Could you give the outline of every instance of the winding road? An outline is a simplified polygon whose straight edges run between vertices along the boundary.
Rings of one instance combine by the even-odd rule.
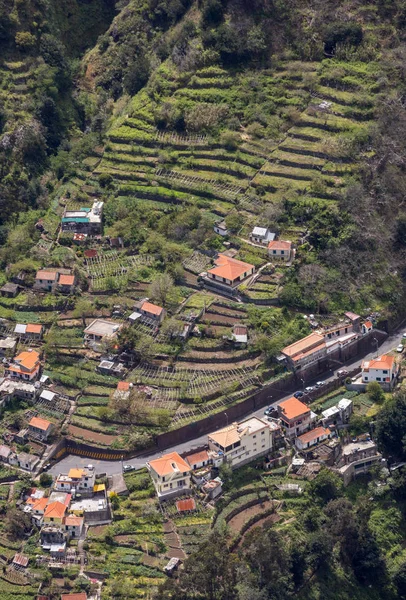
[[[49,471],[54,476],[60,473],[66,473],[71,468],[75,467],[79,468],[87,465],[91,462],[94,466],[97,473],[105,473],[111,475],[121,473],[123,465],[120,461],[92,460],[88,458],[82,458],[75,455],[69,455],[64,458],[54,465]],[[180,453],[192,450],[201,446],[207,442],[207,433],[193,440],[176,445],[163,451],[157,451],[130,459],[125,460],[125,464],[130,464],[137,468],[145,466],[146,462],[159,457],[166,453],[175,451]],[[402,342],[403,326],[384,341],[379,349],[379,354],[384,354],[396,348]],[[361,361],[359,357],[356,361],[347,363],[344,365],[346,369],[351,370],[360,367]],[[336,377],[336,371],[331,371],[323,376],[323,380],[330,381]],[[264,407],[247,415],[246,418],[253,416],[263,416]],[[292,395],[290,394],[273,403],[272,406],[276,406]],[[364,356],[364,360],[376,356],[376,352],[372,352]],[[311,385],[316,380],[307,382],[307,385]],[[322,377],[320,374],[317,379]]]

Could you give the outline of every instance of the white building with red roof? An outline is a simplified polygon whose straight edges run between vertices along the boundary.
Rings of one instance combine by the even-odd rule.
[[[390,389],[394,384],[399,371],[399,366],[394,357],[390,355],[383,355],[374,359],[362,361],[361,367],[362,373],[362,383],[378,382],[386,389]]]
[[[191,467],[177,452],[173,452],[146,463],[147,468],[151,476],[158,496],[159,502],[163,500],[190,492],[191,484]]]
[[[219,254],[215,261],[215,267],[207,271],[207,278],[214,281],[230,287],[235,287],[241,284],[241,283],[255,272],[255,266],[251,264],[230,257],[224,254]]]
[[[285,261],[285,262],[290,261],[293,256],[292,241],[277,240],[269,241],[268,248],[268,255],[270,259],[274,260]]]
[[[28,434],[42,441],[46,441],[52,432],[53,428],[53,424],[47,420],[39,417],[32,417],[28,425]]]
[[[331,433],[330,429],[322,427],[318,427],[301,435],[295,439],[295,443],[296,447],[300,450],[305,450],[322,442],[330,438],[332,434]]]
[[[147,300],[144,300],[140,307],[139,311],[143,316],[161,323],[165,316],[165,310],[164,308],[152,303]]]

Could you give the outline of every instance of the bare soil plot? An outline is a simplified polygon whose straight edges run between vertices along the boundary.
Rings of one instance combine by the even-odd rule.
[[[233,517],[228,523],[228,525],[233,532],[239,533],[243,525],[250,519],[254,516],[272,508],[274,502],[271,500],[267,500],[260,504],[255,505],[243,510]],[[277,521],[280,517],[277,515],[271,515],[271,517],[277,516]]]
[[[69,433],[78,438],[82,438],[86,441],[98,442],[104,445],[111,445],[116,438],[116,436],[107,434],[97,433],[93,431],[86,429],[81,428],[73,425],[69,425]]]

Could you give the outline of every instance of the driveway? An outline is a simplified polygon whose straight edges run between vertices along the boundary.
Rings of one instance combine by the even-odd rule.
[[[72,467],[78,468],[86,466],[90,463],[95,466],[96,473],[105,473],[109,475],[117,474],[122,472],[122,465],[121,461],[114,461],[96,460],[87,458],[83,458],[73,455],[69,455],[52,467],[49,471],[54,476],[60,473],[66,473]],[[125,464],[130,464],[137,468],[145,466],[146,462],[159,457],[166,453],[175,451],[180,453],[192,450],[207,443],[207,433],[193,440],[182,443],[162,451],[156,451],[143,456],[130,459],[124,461]],[[392,350],[401,343],[403,331],[403,328],[387,338],[379,348],[379,354],[384,354]],[[349,371],[361,366],[361,360],[359,357],[356,361],[350,362],[344,365]],[[323,378],[324,381],[330,381],[336,377],[336,371],[331,371],[323,376],[319,375],[317,379]],[[264,412],[264,407],[246,416],[247,417],[254,416],[262,417]],[[275,407],[280,403],[291,396],[290,394],[272,404],[270,397],[270,404]],[[377,355],[375,351],[364,356],[364,359],[372,358]],[[316,381],[316,379],[312,381],[306,381],[306,385],[310,385]]]

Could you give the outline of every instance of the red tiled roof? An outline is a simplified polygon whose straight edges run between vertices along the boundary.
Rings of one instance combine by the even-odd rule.
[[[189,464],[191,466],[203,462],[207,462],[209,459],[208,454],[206,450],[203,450],[203,451],[191,454],[186,456],[185,459]]]
[[[57,278],[57,272],[53,272],[44,270],[39,270],[36,275],[36,279],[38,280],[42,280],[55,281]]]
[[[246,335],[247,333],[247,326],[243,325],[234,325],[233,329],[233,333],[236,335]]]
[[[60,275],[59,282],[60,286],[61,285],[71,286],[74,285],[75,280],[75,276],[73,275]]]
[[[42,332],[43,326],[40,324],[27,324],[26,329],[26,333],[36,333],[40,334]]]
[[[388,370],[393,369],[395,362],[394,357],[389,355],[383,355],[377,358],[367,361],[363,361],[362,366],[362,370],[371,369],[381,369]]]
[[[233,281],[237,279],[249,271],[254,269],[254,265],[249,264],[227,256],[220,253],[218,257],[215,261],[217,266],[207,271],[211,274]]]
[[[373,326],[372,322],[370,321],[366,321],[364,324],[365,327],[368,328],[372,328]]]
[[[50,422],[44,419],[37,417],[33,417],[29,423],[29,426],[46,431],[47,431],[51,424]]]
[[[330,430],[323,427],[318,427],[308,432],[307,432],[297,438],[304,444],[306,444],[324,435],[330,435]]]
[[[192,498],[188,498],[190,499],[180,500],[176,502],[176,505],[178,512],[181,512],[193,510],[196,508],[195,500]]]
[[[147,301],[144,301],[142,305],[141,304],[141,309],[151,314],[158,316],[162,313],[163,309],[163,308]]]
[[[35,351],[26,351],[22,352],[13,359],[19,364],[17,366],[23,367],[28,370],[33,370],[39,361],[39,354]]]
[[[48,504],[49,498],[48,498],[42,497],[44,498],[41,498],[34,503],[32,507],[34,511],[38,511],[43,512]]]
[[[284,401],[279,404],[279,408],[281,409],[283,416],[290,420],[310,412],[310,409],[303,403],[299,400],[294,397],[292,397]]]
[[[45,512],[44,517],[49,518],[63,518],[65,514],[66,510],[67,507],[63,503],[56,501],[48,505],[47,506]]]
[[[323,336],[317,333],[313,333],[284,348],[282,351],[286,356],[292,357],[314,349],[314,351],[323,345],[325,345],[325,341]]]
[[[191,469],[189,465],[183,460],[177,452],[172,452],[161,457],[153,460],[149,462],[149,466],[160,476],[172,475],[173,473],[184,472],[189,472]]]
[[[130,382],[124,381],[119,381],[117,385],[117,390],[120,391],[128,391],[130,388]]]
[[[97,256],[98,254],[98,253],[97,249],[90,249],[84,251],[84,257],[87,258],[93,258]]]
[[[84,592],[79,592],[81,593],[63,594],[61,596],[61,600],[87,600],[87,594]]]
[[[274,241],[270,241],[268,245],[268,249],[275,250],[290,250],[293,242],[280,240]]]

